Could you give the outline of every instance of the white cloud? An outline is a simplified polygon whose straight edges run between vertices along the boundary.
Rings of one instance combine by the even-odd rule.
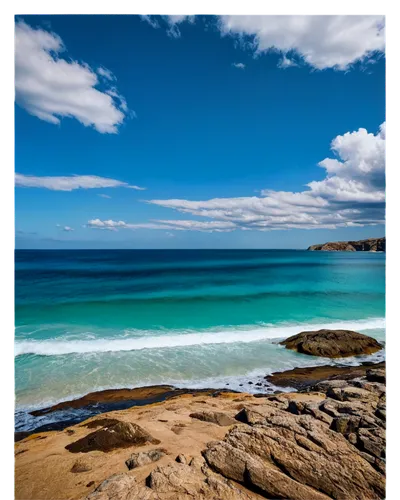
[[[59,176],[31,176],[15,173],[15,183],[16,187],[36,188],[43,188],[58,191],[71,191],[77,189],[108,188],[113,188],[120,187],[129,188],[137,190],[145,190],[146,188],[127,184],[128,183],[113,179],[87,175]]]
[[[97,89],[100,83],[96,73],[88,64],[61,57],[62,53],[66,50],[60,37],[56,34],[40,28],[34,29],[23,22],[17,22],[15,29],[15,80],[16,102],[31,114],[50,123],[59,124],[61,118],[67,117],[76,119],[85,126],[91,126],[101,133],[116,133],[125,118],[127,110],[126,101],[120,96],[116,99],[108,92],[106,86],[108,81],[115,78],[110,71],[102,67],[98,68],[98,72],[103,78],[102,86],[104,91]]]
[[[291,67],[297,67],[298,65],[294,60],[289,58],[285,55],[280,59],[280,60],[278,63],[278,67],[282,69],[285,69]]]
[[[245,69],[246,65],[243,63],[232,63],[232,67],[233,66],[236,68],[241,69]]]
[[[344,70],[357,61],[367,59],[377,51],[383,52],[385,45],[384,16],[353,16],[347,15],[337,16],[238,16],[227,15],[219,17],[219,26],[222,34],[242,37],[247,36],[253,37],[253,46],[256,53],[260,53],[272,50],[276,50],[284,55],[293,51],[302,57],[306,63],[317,69],[333,68]]]
[[[174,12],[168,13],[167,20],[169,27],[166,33],[170,36],[174,38],[179,38],[181,35],[178,25],[186,21],[191,24],[193,24],[195,20],[195,14],[185,13],[183,7],[182,9],[178,9]]]
[[[115,75],[109,70],[106,68],[102,66],[101,66],[97,68],[97,73],[101,76],[107,80],[111,81],[115,81],[116,79]]]
[[[110,196],[106,194],[98,194],[98,196],[106,199],[111,199],[111,196]]]
[[[208,230],[267,230],[301,228],[305,229],[371,225],[384,223],[385,215],[385,124],[382,124],[378,133],[372,134],[363,129],[337,136],[330,145],[335,157],[325,159],[318,164],[327,171],[324,180],[309,182],[307,191],[297,192],[274,191],[267,189],[261,191],[261,197],[217,198],[199,201],[181,199],[151,200],[146,202],[195,216],[213,219],[215,226],[208,222]],[[185,223],[194,230],[200,230],[199,221],[174,221],[182,227]],[[159,223],[169,223],[173,221],[155,221]]]
[[[158,29],[160,26],[157,20],[156,20],[154,16],[146,15],[140,15],[141,19],[149,24],[150,24],[150,26],[156,29]]]
[[[86,228],[116,231],[120,229],[129,229],[133,230],[142,229],[180,230],[182,231],[189,230],[208,232],[228,232],[235,229],[235,224],[230,222],[220,221],[206,221],[208,222],[185,220],[157,220],[146,223],[128,223],[120,221],[94,219],[87,222]]]
[[[63,229],[63,231],[68,232],[74,231],[74,229],[68,226],[64,226]]]

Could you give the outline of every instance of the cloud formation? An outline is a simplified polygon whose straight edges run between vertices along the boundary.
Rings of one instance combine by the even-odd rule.
[[[151,27],[156,29],[160,27],[160,23],[158,22],[158,18],[155,16],[159,16],[159,14],[149,13],[151,14],[139,14],[141,21],[145,21],[146,23],[150,24]]]
[[[232,67],[233,66],[238,69],[245,69],[246,65],[243,63],[232,63]]]
[[[382,124],[378,132],[373,134],[362,128],[356,131],[337,136],[331,143],[331,148],[334,158],[325,158],[318,165],[325,170],[326,176],[322,181],[313,181],[307,184],[308,190],[297,192],[275,191],[266,189],[261,191],[261,197],[216,198],[208,200],[196,201],[182,199],[150,200],[146,202],[193,216],[210,218],[220,230],[254,230],[305,229],[322,228],[333,229],[339,227],[372,225],[384,223],[385,215],[385,124]],[[184,223],[193,230],[199,230],[199,221],[174,221],[183,227]],[[158,223],[168,223],[172,221],[154,221]],[[209,230],[214,230],[208,221]]]
[[[92,229],[97,229],[115,231],[122,229],[129,229],[133,230],[142,229],[180,230],[181,231],[188,230],[192,230],[204,232],[226,232],[233,231],[236,227],[234,223],[222,221],[209,221],[205,222],[201,221],[185,220],[158,220],[145,223],[127,223],[124,221],[119,221],[94,219],[87,222],[86,227]]]
[[[64,226],[63,229],[64,232],[69,232],[74,231],[74,229],[68,226]]]
[[[219,17],[219,26],[222,34],[238,37],[251,37],[253,48],[256,54],[272,50],[279,52],[285,55],[293,51],[304,60],[304,62],[317,69],[334,68],[341,70],[345,70],[353,63],[367,59],[378,51],[383,53],[385,45],[384,16],[310,16],[306,15],[278,16],[238,16],[228,15]]]
[[[166,25],[167,31],[167,35],[173,38],[180,38],[181,34],[179,27],[183,22],[187,22],[194,25],[195,19],[195,14],[185,12],[183,8],[181,9],[177,8],[175,12],[171,12],[168,14],[158,14],[154,13],[144,14],[140,14],[140,19],[145,22],[149,24],[152,28],[157,29],[161,27],[161,25]]]
[[[344,71],[358,61],[367,61],[378,53],[382,54],[385,49],[385,16],[351,15],[324,15],[320,16],[304,15],[224,15],[217,17],[216,25],[222,36],[231,36],[240,41],[242,45],[253,50],[255,56],[266,52],[273,51],[283,55],[278,64],[281,69],[296,66],[303,62],[313,68],[321,70],[331,68]],[[194,22],[193,16],[162,16],[168,25],[167,32],[173,36],[180,36],[178,24],[187,21]],[[146,16],[149,23],[156,29],[162,26],[154,16]],[[293,58],[295,54],[297,61]]]
[[[195,21],[195,14],[189,14],[184,12],[184,9],[176,9],[176,12],[172,12],[167,16],[167,20],[169,27],[167,31],[168,35],[174,38],[179,38],[181,35],[178,25],[186,21],[192,25]]]
[[[298,65],[294,60],[289,58],[285,55],[283,55],[283,56],[278,63],[278,67],[282,69],[286,69],[290,67],[297,67]]]
[[[102,66],[101,66],[97,68],[97,73],[101,76],[107,80],[111,81],[115,81],[116,79],[115,75],[109,70],[106,68]]]
[[[117,133],[119,127],[123,122],[128,110],[125,99],[116,92],[115,87],[110,88],[106,85],[115,80],[114,75],[104,67],[99,67],[96,73],[88,64],[60,57],[66,50],[60,37],[56,34],[40,28],[34,29],[23,22],[17,22],[15,29],[15,87],[17,103],[29,113],[41,119],[54,124],[59,124],[62,117],[74,118],[85,126],[94,127],[99,133]],[[98,75],[103,78],[99,81]]]
[[[129,188],[137,190],[145,190],[146,188],[128,184],[128,183],[113,179],[96,176],[88,175],[56,176],[31,176],[15,173],[15,183],[16,187],[36,188],[41,188],[58,191],[70,191],[78,189],[107,188],[113,188],[120,187]]]

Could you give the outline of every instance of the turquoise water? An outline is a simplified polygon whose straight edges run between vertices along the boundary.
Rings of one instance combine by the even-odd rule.
[[[229,383],[232,389],[271,372],[296,366],[326,363],[324,359],[315,359],[288,351],[276,344],[278,340],[306,329],[325,327],[340,327],[354,329],[384,340],[385,324],[385,253],[329,253],[283,250],[170,250],[24,251],[16,251],[15,281],[16,285],[15,333],[16,409],[37,407],[78,396],[97,389],[167,383],[190,387],[222,387]],[[356,363],[361,360],[349,359],[347,363]]]

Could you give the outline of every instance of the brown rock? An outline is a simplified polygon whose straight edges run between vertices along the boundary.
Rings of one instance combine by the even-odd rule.
[[[157,500],[155,493],[148,488],[138,485],[134,476],[124,473],[126,474],[115,474],[103,482],[90,494],[85,498],[88,500],[131,500],[135,499],[146,500]]]
[[[250,493],[240,489],[231,482],[223,477],[213,473],[205,464],[203,459],[203,466],[201,469],[195,464],[188,465],[179,463],[171,463],[166,466],[154,469],[147,480],[148,487],[157,494],[157,498],[166,498],[176,500],[209,500],[213,499],[224,500],[248,500],[257,498]]]
[[[191,413],[189,416],[193,418],[207,422],[213,423],[222,426],[229,426],[237,423],[233,418],[221,412],[204,411],[202,412]]]
[[[310,246],[307,250],[316,251],[360,251],[385,252],[386,248],[386,241],[385,236],[381,238],[372,238],[363,240],[355,241],[330,242],[323,244],[319,244]]]
[[[343,416],[341,417],[334,418],[330,427],[331,429],[344,435],[352,434],[352,433],[356,432],[360,425],[360,421],[361,421],[360,417],[350,416]]]
[[[140,467],[159,460],[166,455],[166,450],[162,448],[158,448],[160,449],[155,449],[137,453],[133,453],[130,457],[125,463],[128,469],[131,470],[135,468]]]
[[[68,445],[64,448],[73,453],[88,452],[96,450],[107,452],[117,448],[123,448],[133,446],[140,446],[148,443],[157,444],[161,441],[155,439],[137,424],[119,421],[117,423],[103,427]]]
[[[384,369],[368,369],[366,373],[367,380],[371,382],[379,382],[385,384],[386,382],[386,374]]]
[[[186,456],[184,454],[180,454],[176,457],[175,461],[182,464],[186,465],[188,464],[188,460]]]
[[[379,499],[384,497],[385,486],[382,476],[363,459],[341,434],[329,430],[326,424],[317,421],[310,416],[296,416],[287,412],[286,417],[267,417],[265,424],[252,426],[239,426],[229,431],[224,441],[212,445],[204,454],[209,466],[226,477],[236,480],[251,488],[260,488],[264,495],[271,498],[288,498],[295,500],[337,498],[349,498]]]
[[[289,349],[294,350],[303,354],[333,358],[352,356],[364,354],[371,354],[383,348],[375,339],[350,330],[331,330],[323,329],[316,331],[306,331],[290,337],[279,343]]]
[[[73,473],[78,473],[87,472],[92,470],[92,468],[89,462],[83,459],[78,459],[73,465],[70,471]]]

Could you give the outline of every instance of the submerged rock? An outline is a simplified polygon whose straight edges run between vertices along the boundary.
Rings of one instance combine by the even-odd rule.
[[[289,349],[294,350],[300,353],[309,355],[333,358],[345,357],[366,354],[370,354],[378,351],[383,348],[375,339],[353,331],[347,330],[334,330],[323,329],[316,331],[306,331],[290,337],[279,343]]]

